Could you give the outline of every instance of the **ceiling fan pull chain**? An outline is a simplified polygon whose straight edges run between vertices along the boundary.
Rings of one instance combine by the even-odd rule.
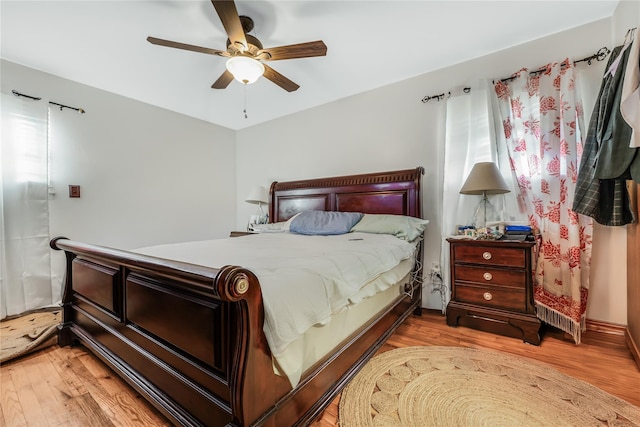
[[[248,117],[247,112],[247,88],[248,84],[244,83],[246,84],[243,84],[244,88],[244,109],[243,111],[245,119],[249,118]]]

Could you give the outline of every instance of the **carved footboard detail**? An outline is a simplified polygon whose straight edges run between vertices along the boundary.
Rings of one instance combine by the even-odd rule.
[[[219,294],[231,302],[238,302],[231,307],[234,319],[231,323],[238,328],[230,333],[237,332],[233,341],[233,358],[229,360],[231,403],[234,425],[243,426],[252,425],[261,415],[274,406],[278,399],[290,389],[288,382],[273,373],[271,355],[266,338],[262,331],[264,320],[264,311],[261,292],[257,278],[248,270],[233,266],[221,268],[215,282]]]

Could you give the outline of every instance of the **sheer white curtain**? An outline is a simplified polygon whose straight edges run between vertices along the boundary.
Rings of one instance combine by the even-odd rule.
[[[459,191],[475,163],[489,161],[498,162],[492,105],[488,80],[474,84],[469,94],[453,96],[447,100],[445,150],[443,189],[443,205],[441,235],[442,239],[441,260],[443,280],[446,287],[450,291],[449,244],[445,239],[456,233],[458,225],[471,225],[474,209],[480,201],[480,196],[461,195]],[[505,195],[488,195],[490,201],[506,219],[513,219],[513,210],[505,204]]]
[[[49,242],[47,125],[48,104],[44,101],[34,101],[2,93],[1,102],[2,118],[1,127],[0,162],[1,166],[0,181],[0,318],[55,304],[60,300],[60,289],[52,286]]]

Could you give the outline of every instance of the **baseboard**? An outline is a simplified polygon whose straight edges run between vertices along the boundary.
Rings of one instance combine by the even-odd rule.
[[[625,342],[637,365],[639,369],[640,367],[640,351],[638,345],[633,339],[633,338],[630,334],[628,328],[627,329],[626,327],[624,337],[625,335]]]
[[[586,330],[591,331],[614,335],[625,336],[627,332],[627,326],[613,323],[590,319],[586,319]]]
[[[598,320],[586,319],[586,327],[587,331],[590,331],[620,336],[623,336],[626,344],[630,352],[639,369],[640,367],[640,346],[633,340],[626,325],[617,324]],[[439,310],[435,310],[423,308],[423,310],[441,314]]]
[[[626,346],[634,359],[639,369],[640,367],[640,350],[638,345],[630,334],[627,326],[623,325],[600,321],[587,319],[586,322],[586,326],[587,330],[596,332],[621,336],[624,336]]]
[[[625,325],[608,322],[597,320],[590,319],[586,319],[586,330],[596,332],[609,334],[621,336],[628,336],[627,326]],[[433,313],[442,314],[440,310],[425,308],[421,310]]]

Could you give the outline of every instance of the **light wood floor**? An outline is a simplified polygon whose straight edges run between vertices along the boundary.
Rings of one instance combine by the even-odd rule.
[[[0,425],[9,427],[26,426],[170,426],[169,422],[157,411],[107,368],[100,360],[89,354],[82,347],[62,348],[56,346],[0,366]],[[561,332],[547,331],[540,346],[527,345],[516,339],[503,337],[466,328],[451,328],[446,326],[444,317],[434,311],[425,311],[423,316],[409,318],[388,341],[381,351],[402,347],[420,345],[456,346],[498,350],[548,363],[560,371],[590,383],[633,404],[640,406],[640,371],[628,351],[622,336],[588,331],[583,336],[583,343],[577,346]],[[337,426],[339,396],[325,411],[312,427]]]

